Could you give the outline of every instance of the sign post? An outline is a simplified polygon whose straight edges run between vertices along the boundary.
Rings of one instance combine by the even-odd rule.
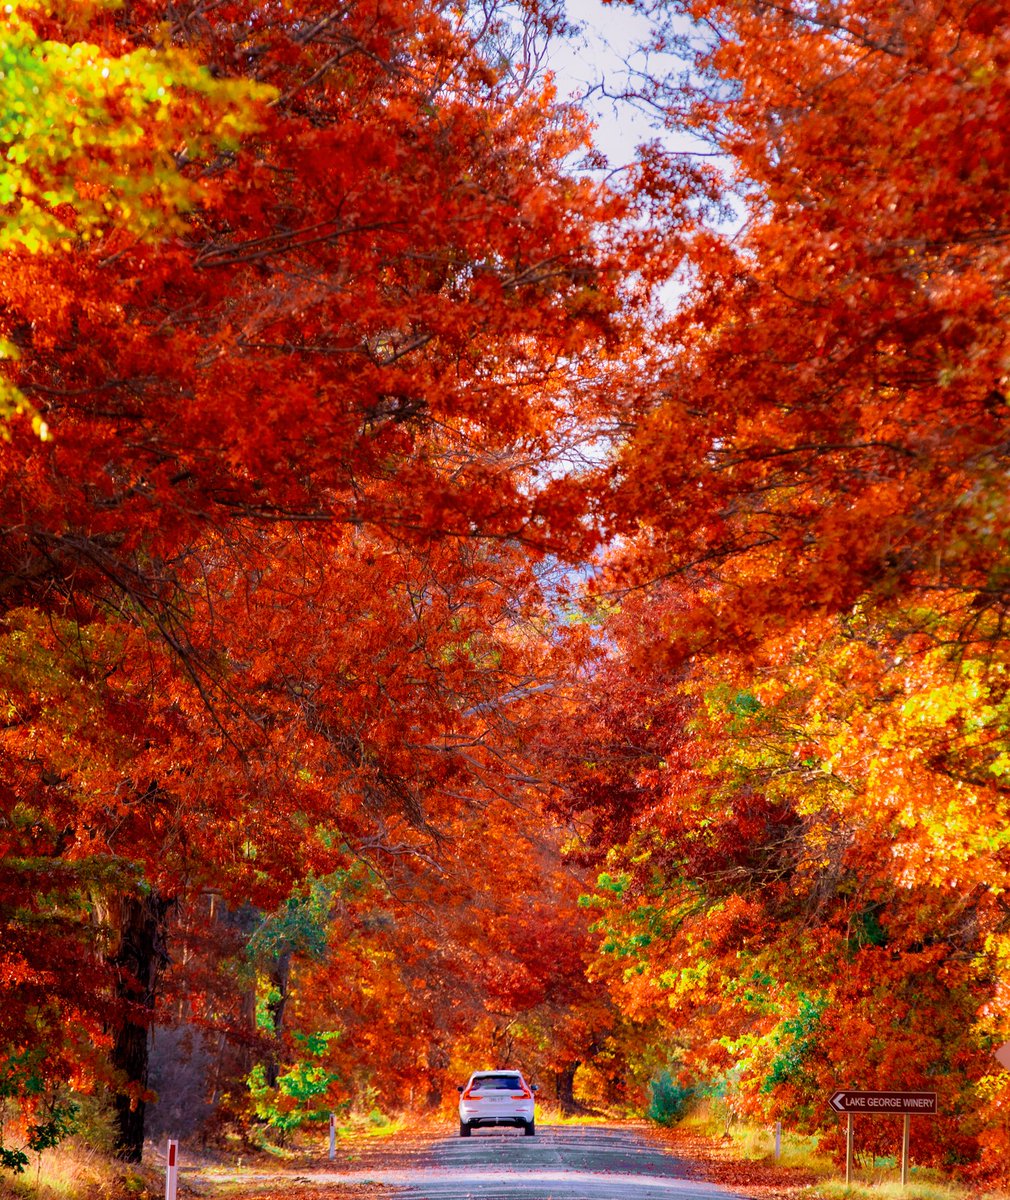
[[[834,1110],[847,1116],[846,1144],[846,1185],[851,1187],[854,1132],[853,1116],[857,1113],[874,1116],[896,1114],[903,1115],[902,1157],[901,1162],[901,1187],[907,1187],[911,1115],[935,1115],[937,1111],[937,1096],[935,1092],[878,1092],[838,1090],[831,1095],[828,1102]]]
[[[177,1194],[178,1170],[178,1141],[170,1138],[167,1143],[166,1160],[165,1200],[176,1200]]]

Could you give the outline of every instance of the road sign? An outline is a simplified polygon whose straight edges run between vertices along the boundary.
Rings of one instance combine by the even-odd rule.
[[[1010,1070],[1010,1043],[1006,1043],[1000,1047],[994,1052],[997,1060],[1004,1068]]]
[[[906,1114],[935,1115],[937,1111],[937,1094],[933,1092],[879,1092],[838,1090],[830,1097],[829,1103],[834,1110],[840,1113],[873,1115]]]

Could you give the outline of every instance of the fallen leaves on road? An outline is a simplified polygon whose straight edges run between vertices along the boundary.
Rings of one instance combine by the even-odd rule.
[[[223,1200],[370,1200],[393,1193],[396,1189],[380,1183],[370,1181],[358,1184],[315,1186],[308,1186],[299,1178],[287,1178],[275,1184],[257,1182],[230,1187],[210,1193],[204,1188],[197,1189],[180,1186],[179,1193],[183,1200],[199,1197],[205,1198],[210,1194],[218,1196]]]

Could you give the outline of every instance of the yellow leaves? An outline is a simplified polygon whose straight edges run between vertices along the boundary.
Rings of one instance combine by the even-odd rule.
[[[8,0],[3,10],[9,18],[18,14],[29,14],[52,15],[64,20],[83,26],[101,12],[115,11],[123,7],[124,0]]]
[[[0,252],[21,245],[33,253],[64,246],[68,236],[84,237],[114,220],[142,236],[161,236],[181,227],[180,216],[200,199],[196,182],[183,174],[179,164],[237,146],[241,137],[258,126],[261,108],[273,91],[257,84],[215,79],[196,61],[177,49],[142,49],[114,57],[99,46],[82,41],[71,44],[39,39],[31,23],[19,14],[30,6],[7,6],[8,20],[0,56],[0,151],[6,167],[0,176],[0,204],[7,208],[0,223]]]
[[[68,5],[8,3],[5,37],[0,47],[0,253],[24,250],[31,254],[70,251],[75,243],[98,238],[114,223],[141,237],[159,238],[182,228],[182,215],[200,201],[199,184],[181,169],[187,162],[237,146],[242,136],[258,126],[261,107],[274,93],[258,84],[214,79],[199,63],[177,49],[141,49],[115,57],[89,42],[65,43],[40,39],[26,14],[73,12],[77,22],[103,4]],[[0,437],[9,438],[7,424],[14,416],[27,416],[38,439],[49,440],[49,425],[10,378],[0,378]],[[0,339],[0,359],[17,359],[16,346]]]
[[[997,755],[990,765],[989,768],[990,773],[999,778],[1010,772],[1010,753],[1003,751]]]
[[[1010,771],[1010,689],[1007,682],[1007,649],[1001,642],[970,652],[950,648],[973,609],[970,599],[939,596],[936,610],[858,612],[819,627],[813,640],[801,630],[768,646],[756,663],[738,664],[723,658],[698,667],[690,691],[701,700],[692,729],[697,770],[704,780],[698,801],[677,800],[682,823],[689,812],[734,813],[735,798],[754,790],[797,818],[789,889],[795,896],[816,895],[826,877],[844,881],[849,871],[884,872],[887,886],[907,893],[926,887],[958,892],[980,886],[990,895],[1010,885],[1006,856],[1010,801],[1004,782]],[[741,697],[752,696],[761,709],[741,719]]]
[[[997,711],[993,706],[984,703],[988,698],[990,693],[982,675],[982,664],[968,661],[964,666],[960,677],[912,696],[902,707],[902,715],[906,720],[934,727],[941,726],[956,718],[966,718],[976,726],[989,723],[995,716]]]
[[[700,959],[695,965],[688,967],[678,967],[662,972],[658,978],[658,985],[669,993],[669,1001],[672,1006],[682,1001],[690,994],[705,990],[714,965],[707,959]]]

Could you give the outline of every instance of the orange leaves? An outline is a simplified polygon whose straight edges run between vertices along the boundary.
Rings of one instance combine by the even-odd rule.
[[[139,47],[172,43],[158,63],[192,66],[208,101],[274,88],[275,101],[256,128],[233,119],[228,144],[175,145],[153,182],[170,176],[193,206],[140,242],[125,203],[104,211],[102,246],[76,241],[42,260],[7,254],[2,329],[10,378],[53,427],[51,445],[18,438],[0,464],[2,540],[4,783],[24,821],[0,875],[0,918],[11,930],[21,901],[16,860],[33,855],[54,871],[67,912],[142,893],[166,902],[208,889],[231,905],[274,906],[310,874],[329,877],[360,856],[385,874],[396,921],[387,925],[379,886],[341,918],[353,951],[334,938],[334,976],[350,963],[362,993],[339,992],[375,1061],[398,1035],[396,1078],[415,1080],[426,1057],[434,1070],[450,1036],[435,1017],[444,998],[459,1008],[454,1034],[485,1012],[479,992],[459,981],[489,947],[509,958],[494,1000],[504,1013],[532,1012],[524,1039],[532,1048],[582,995],[582,944],[554,918],[575,890],[567,875],[549,883],[549,900],[524,907],[545,869],[531,842],[506,836],[515,805],[539,805],[541,774],[523,753],[526,712],[553,687],[552,609],[535,572],[541,552],[581,555],[597,534],[584,515],[583,453],[619,407],[595,358],[635,331],[620,282],[648,245],[641,231],[625,242],[626,204],[609,189],[573,180],[566,161],[586,125],[545,86],[505,79],[452,14],[428,3],[352,4],[340,13],[311,1],[285,6],[223,5],[165,27],[158,6],[132,4],[88,32],[101,52],[122,61]],[[57,953],[64,937],[83,966],[52,999],[68,1017],[111,985],[83,925],[61,915],[40,922],[39,957]],[[500,851],[516,876],[498,911],[467,879],[444,886],[439,871],[458,841],[467,868],[480,869],[485,806],[503,807]],[[101,172],[157,157],[157,140],[128,141],[127,88],[87,130]],[[475,900],[478,928],[454,915],[447,954],[423,921],[434,890],[444,901]],[[402,999],[419,1021],[416,1035],[392,1027],[382,1014]],[[608,1015],[572,1022],[571,1055]],[[194,97],[165,126],[183,133],[203,102]],[[363,1078],[369,1069],[340,1046],[332,1051]],[[24,1011],[16,1037],[34,1036]],[[84,187],[82,205],[104,197]]]
[[[1006,48],[993,32],[984,45],[963,33],[963,13],[946,10],[936,21],[919,11],[897,22],[878,5],[853,1],[818,19],[737,5],[683,5],[717,23],[721,38],[701,52],[697,67],[712,88],[667,95],[673,118],[711,127],[711,137],[735,162],[752,218],[731,246],[704,234],[694,245],[695,288],[669,334],[680,349],[625,457],[625,498],[662,544],[645,555],[644,571],[683,571],[717,586],[715,623],[698,614],[697,644],[722,630],[792,618],[805,607],[845,608],[865,589],[909,579],[972,587],[991,562],[994,547],[966,530],[976,527],[967,501],[986,474],[980,463],[1005,437],[1004,406],[984,399],[1001,391],[1004,323],[998,299],[1008,262],[993,233],[1005,190],[992,174],[977,176],[977,162],[1000,163],[1007,91],[979,68],[980,59],[1002,60]],[[968,535],[951,556],[955,527]],[[742,607],[734,599],[743,587],[750,590]]]
[[[398,1094],[447,1070],[452,1042],[470,1030],[466,1053],[527,1053],[560,1071],[623,1030],[614,1005],[675,1033],[692,1068],[738,1072],[750,1104],[803,1105],[832,1073],[920,1074],[970,1054],[973,1013],[1005,968],[999,893],[1006,875],[1005,501],[1006,46],[986,13],[848,0],[819,15],[713,0],[678,6],[720,32],[694,65],[701,92],[654,95],[731,161],[724,176],[647,147],[625,194],[573,178],[568,158],[587,128],[550,90],[501,70],[445,9],[414,1],[333,10],[308,1],[285,6],[221,5],[168,31],[197,63],[273,86],[278,99],[255,136],[211,161],[176,163],[199,199],[172,240],[134,244],[125,217],[100,250],[79,244],[41,264],[8,254],[2,329],[10,377],[54,429],[52,446],[20,438],[1,465],[5,781],[23,809],[12,854],[63,863],[115,862],[121,888],[147,886],[275,906],[312,876],[337,878],[328,960],[297,961],[290,1010],[309,1034],[348,1029],[326,1055],[359,1081],[385,1053]],[[604,532],[619,534],[612,579],[666,582],[576,616],[547,556],[581,562]],[[559,833],[542,814],[551,803],[572,854],[604,872],[589,907],[569,916],[582,882],[558,867]],[[156,37],[153,8],[134,4],[105,29],[111,53]],[[685,306],[659,328],[649,297],[682,260],[692,273]],[[596,969],[613,993],[586,984],[587,924],[598,919],[608,949]],[[732,238],[714,224],[732,186],[748,222]],[[376,876],[347,881],[361,858]],[[602,465],[615,431],[628,440]],[[81,903],[71,878],[60,902]]]
[[[641,757],[655,756],[650,771],[636,770],[635,823],[628,823],[622,792],[613,790],[608,815],[588,832],[608,864],[593,897],[603,944],[594,970],[638,1021],[660,1023],[679,1048],[676,1063],[703,1079],[731,1079],[731,1102],[743,1111],[786,1114],[821,1128],[831,1120],[816,1104],[833,1086],[939,1087],[951,1114],[972,1112],[976,1090],[987,1091],[989,1033],[1005,1016],[1004,902],[1007,865],[1001,750],[1006,732],[1005,640],[998,636],[968,644],[964,635],[972,600],[929,592],[890,606],[862,604],[842,617],[809,619],[741,656],[697,655],[686,673],[639,649],[664,633],[662,601],[684,607],[692,597],[654,590],[650,609],[636,598],[612,624],[613,653],[603,678],[611,719],[610,756],[629,735],[620,700],[634,686],[659,723],[634,739]],[[967,1118],[922,1135],[917,1152],[923,1158],[989,1153]],[[583,772],[575,799],[589,798],[596,768]]]

